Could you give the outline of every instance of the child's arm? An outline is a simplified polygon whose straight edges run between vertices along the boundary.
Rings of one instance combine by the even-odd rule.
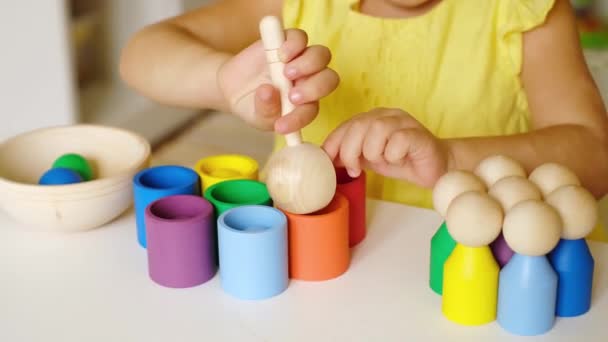
[[[455,160],[453,167],[471,169],[487,155],[499,153],[512,156],[521,162],[530,171],[544,161],[556,161],[568,166],[578,174],[584,184],[598,197],[608,193],[608,122],[605,108],[599,93],[588,70],[581,50],[574,16],[568,0],[558,0],[548,17],[546,24],[524,35],[524,54],[522,80],[529,102],[534,130],[527,134],[497,138],[476,138],[447,140]]]
[[[580,49],[574,18],[568,0],[558,0],[543,26],[524,35],[524,57],[522,79],[530,103],[534,131],[524,134],[499,137],[482,137],[439,140],[413,118],[400,110],[390,109],[377,109],[357,116],[337,128],[326,140],[324,147],[330,156],[348,168],[354,176],[358,174],[362,167],[369,167],[386,176],[404,179],[429,188],[446,171],[453,168],[473,170],[480,161],[490,155],[499,154],[510,156],[519,161],[530,171],[541,164],[550,161],[562,163],[577,173],[584,185],[598,197],[608,193],[608,122],[604,105],[591,77]]]
[[[256,128],[284,133],[297,130],[310,123],[318,114],[318,101],[336,88],[339,81],[337,74],[328,67],[331,57],[330,50],[323,46],[308,46],[307,34],[303,30],[291,29],[286,31],[286,41],[281,50],[287,76],[295,85],[291,91],[290,96],[295,105],[294,112],[281,118],[279,92],[271,84],[265,54],[259,38],[259,22],[266,15],[281,16],[282,0],[253,1],[249,0],[222,0],[196,10],[144,28],[129,41],[123,51],[120,68],[122,77],[126,83],[143,95],[163,104],[184,107],[213,109],[237,115]]]
[[[217,71],[222,63],[258,39],[258,22],[265,14],[280,14],[281,0],[256,1],[242,0],[224,0],[144,28],[133,36],[123,50],[120,68],[121,74],[125,82],[142,94],[162,103],[182,107],[226,109],[223,97],[217,86]]]

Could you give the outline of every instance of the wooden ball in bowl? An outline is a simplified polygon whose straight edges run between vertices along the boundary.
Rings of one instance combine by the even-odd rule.
[[[125,130],[97,125],[73,125],[40,129],[21,134],[0,143],[0,207],[7,215],[31,229],[45,231],[83,231],[99,227],[113,220],[129,208],[132,202],[132,178],[139,171],[149,165],[150,145],[144,138]],[[52,167],[53,162],[60,156],[68,153],[76,153],[87,159],[91,164],[95,176],[92,180],[78,183],[62,185],[38,185],[39,177]]]

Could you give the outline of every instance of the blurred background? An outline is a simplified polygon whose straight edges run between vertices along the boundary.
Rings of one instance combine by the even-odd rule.
[[[2,105],[0,131],[0,140],[24,131],[46,126],[81,122],[106,124],[131,129],[141,133],[152,141],[158,141],[194,117],[197,113],[159,106],[138,96],[124,86],[119,78],[117,68],[120,50],[130,36],[144,25],[178,14],[191,8],[205,4],[207,0],[20,0],[2,3],[0,10],[0,39],[3,45],[0,69],[0,95]]]
[[[125,86],[119,78],[117,68],[120,51],[130,36],[143,26],[205,4],[213,0],[21,0],[2,3],[0,10],[0,39],[3,45],[0,67],[0,96],[2,105],[0,131],[0,141],[19,133],[41,127],[85,122],[121,127],[140,133],[156,147],[172,145],[174,149],[166,153],[164,162],[188,164],[206,154],[227,152],[248,153],[263,162],[271,148],[271,137],[241,126],[239,122],[226,115],[164,107],[139,96]],[[577,10],[580,20],[581,41],[594,76],[603,93],[604,98],[608,100],[608,52],[603,23],[608,21],[608,0],[571,0]],[[226,139],[224,134],[238,134],[239,139]],[[222,141],[222,145],[209,145],[217,141]],[[157,156],[163,152],[158,148]]]

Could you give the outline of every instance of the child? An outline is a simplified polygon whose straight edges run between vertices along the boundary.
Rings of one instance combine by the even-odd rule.
[[[529,172],[542,163],[553,161],[565,164],[578,174],[583,184],[599,198],[608,191],[608,125],[604,105],[587,68],[580,48],[573,10],[568,0],[272,0],[264,1],[224,0],[146,28],[137,34],[125,48],[121,68],[124,79],[141,93],[165,104],[216,109],[236,114],[252,126],[281,134],[301,128],[305,140],[322,145],[330,156],[356,177],[364,168],[369,170],[368,193],[371,197],[425,207],[431,207],[431,187],[442,174],[453,168],[472,170],[483,158],[493,154],[504,154],[519,160]],[[258,23],[265,14],[281,16],[287,29],[287,40],[282,49],[286,76],[295,82],[290,98],[297,108],[281,119],[278,92],[271,86],[263,50],[259,40]],[[279,137],[276,148],[285,144]]]

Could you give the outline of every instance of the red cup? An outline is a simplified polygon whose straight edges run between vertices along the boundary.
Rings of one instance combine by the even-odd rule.
[[[366,175],[363,171],[356,179],[349,176],[345,168],[336,168],[337,182],[337,191],[344,195],[347,199],[349,203],[349,243],[350,247],[355,246],[365,239],[367,230],[366,227]]]

